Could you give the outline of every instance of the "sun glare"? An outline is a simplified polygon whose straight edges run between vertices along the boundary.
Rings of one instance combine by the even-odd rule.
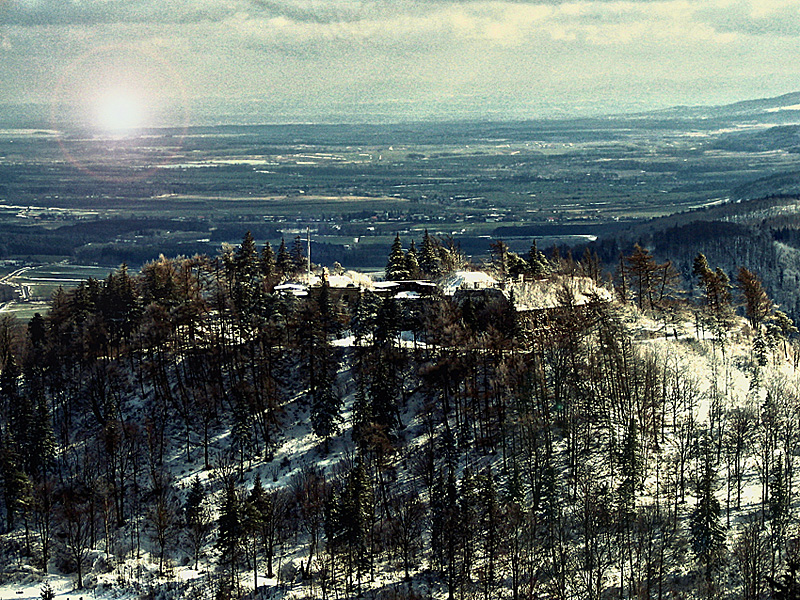
[[[103,95],[98,103],[97,116],[98,125],[109,132],[122,133],[137,129],[143,125],[143,114],[141,104],[136,97],[129,93],[118,91]]]

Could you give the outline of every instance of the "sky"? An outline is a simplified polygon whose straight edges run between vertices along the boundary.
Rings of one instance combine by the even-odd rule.
[[[800,0],[500,0],[0,0],[0,105],[30,102],[49,106],[54,119],[64,118],[68,106],[83,118],[143,124],[234,120],[257,122],[359,122],[447,119],[516,119],[627,112],[678,105],[711,105],[776,95],[800,89]]]

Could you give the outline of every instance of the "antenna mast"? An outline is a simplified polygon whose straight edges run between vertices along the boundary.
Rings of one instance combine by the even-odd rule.
[[[311,255],[310,232],[310,226],[307,226],[307,268],[308,284],[311,285]]]

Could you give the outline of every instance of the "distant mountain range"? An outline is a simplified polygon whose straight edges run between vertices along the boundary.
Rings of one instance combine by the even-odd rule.
[[[531,120],[539,122],[574,122],[601,121],[605,122],[626,121],[707,121],[740,122],[745,121],[755,124],[800,124],[800,90],[775,97],[741,101],[724,105],[700,106],[676,106],[657,110],[634,113],[627,112],[613,115],[589,117],[578,113],[571,116],[566,108],[554,109],[552,118],[537,118]],[[260,104],[222,105],[200,100],[195,102],[192,126],[251,125],[255,115],[269,115],[278,122],[296,123],[298,119],[280,111],[275,112]],[[0,103],[0,128],[42,128],[51,126],[51,108],[48,104],[25,103]],[[463,112],[446,122],[520,122],[516,119],[502,119],[497,117],[498,113],[482,111],[474,112],[476,118],[464,117],[467,113]],[[392,123],[391,115],[377,114],[376,107],[360,113],[363,118],[376,117],[375,123]],[[344,118],[337,122],[336,111],[321,121],[326,123],[349,122],[353,125],[359,125],[353,120]],[[160,115],[159,121],[169,120],[169,115]],[[433,121],[428,117],[420,120],[428,122]]]
[[[789,93],[774,97],[741,101],[726,105],[708,106],[677,106],[659,110],[640,113],[635,116],[643,118],[694,120],[699,119],[748,119],[758,122],[787,123],[794,122],[800,122],[800,91]]]

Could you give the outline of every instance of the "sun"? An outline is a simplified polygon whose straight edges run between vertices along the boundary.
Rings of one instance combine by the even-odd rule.
[[[122,90],[115,90],[104,94],[99,99],[96,112],[97,124],[104,130],[116,133],[125,133],[142,127],[144,123],[144,115],[141,101],[132,93]]]

